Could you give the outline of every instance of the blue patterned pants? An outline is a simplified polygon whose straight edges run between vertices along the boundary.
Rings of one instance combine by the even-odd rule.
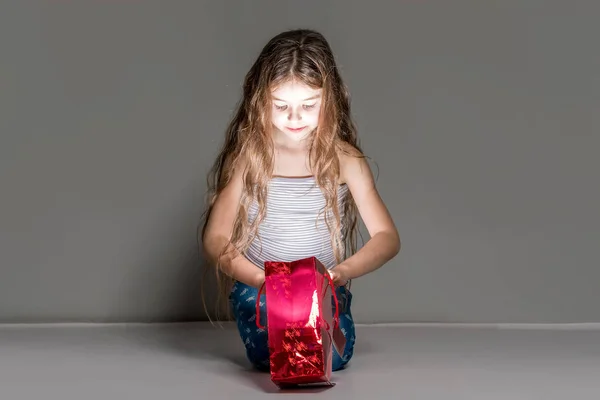
[[[268,343],[266,330],[258,329],[256,323],[256,303],[257,289],[240,282],[236,281],[231,291],[229,298],[240,336],[245,346],[247,358],[254,367],[260,370],[269,371],[270,365]],[[333,345],[332,370],[336,371],[345,367],[352,357],[356,337],[354,324],[350,310],[351,306],[352,294],[344,287],[336,287],[336,293],[340,315],[340,327],[346,339],[346,343],[343,354],[339,354]],[[266,301],[264,291],[261,295],[260,309],[261,325],[266,326]],[[332,310],[335,314],[335,301],[332,297]]]

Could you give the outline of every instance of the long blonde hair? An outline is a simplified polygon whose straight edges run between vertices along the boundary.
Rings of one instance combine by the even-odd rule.
[[[207,177],[208,190],[207,207],[203,217],[199,240],[203,238],[215,199],[232,179],[233,168],[243,156],[245,166],[243,195],[230,242],[242,255],[258,233],[258,228],[265,215],[268,184],[273,174],[274,164],[274,149],[271,134],[271,90],[279,84],[294,79],[316,89],[322,89],[322,101],[319,124],[310,138],[309,164],[317,183],[324,195],[326,205],[323,214],[331,236],[331,242],[337,262],[356,252],[357,216],[356,206],[349,191],[343,200],[344,220],[340,218],[338,195],[340,180],[340,163],[338,155],[340,151],[361,157],[363,153],[359,146],[356,127],[351,117],[349,93],[340,75],[330,46],[322,34],[313,30],[301,29],[283,32],[271,39],[265,46],[245,77],[243,85],[243,95],[234,116],[227,127],[225,141]],[[226,299],[234,281],[214,265],[218,287],[217,312],[221,300]],[[257,206],[257,215],[251,222],[248,218],[248,209],[254,201]],[[228,306],[226,312],[229,320],[230,315]]]

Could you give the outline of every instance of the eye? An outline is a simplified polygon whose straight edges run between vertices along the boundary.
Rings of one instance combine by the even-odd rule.
[[[286,109],[287,109],[287,105],[279,105],[275,104],[275,108],[278,110],[282,111]]]
[[[314,104],[307,105],[303,105],[304,109],[309,110],[315,108],[316,104],[317,103],[312,103]]]

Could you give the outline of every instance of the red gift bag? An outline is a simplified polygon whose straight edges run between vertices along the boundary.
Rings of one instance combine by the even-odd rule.
[[[271,380],[280,387],[321,384],[333,385],[330,379],[332,371],[332,344],[336,346],[339,354],[343,354],[345,339],[339,325],[339,316],[338,303],[333,282],[327,269],[315,257],[312,257],[290,262],[269,261],[265,262],[265,281],[257,296],[256,303],[257,318],[256,323],[259,328],[265,329],[260,322],[260,295],[264,288],[266,294],[267,324],[268,343],[270,354],[270,366]],[[332,315],[332,297],[335,301],[336,313]]]

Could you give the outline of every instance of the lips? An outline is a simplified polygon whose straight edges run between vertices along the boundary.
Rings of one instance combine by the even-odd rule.
[[[305,129],[307,127],[296,128],[292,128],[288,127],[287,129],[293,132],[299,132]]]

